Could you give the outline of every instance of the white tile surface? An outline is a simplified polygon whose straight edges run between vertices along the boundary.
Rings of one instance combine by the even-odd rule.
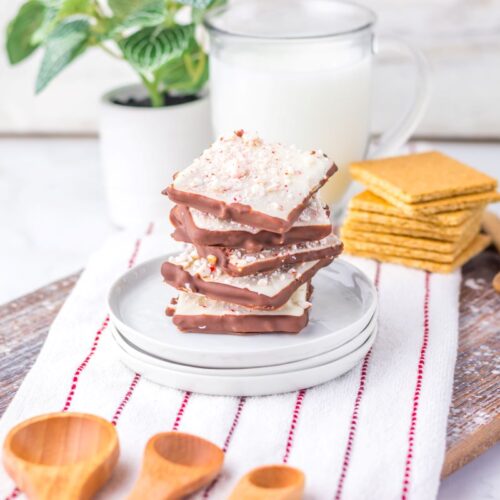
[[[97,140],[91,139],[63,139],[0,139],[0,303],[4,302],[77,270],[83,267],[90,252],[97,248],[112,228],[107,218],[104,196],[98,164]]]
[[[10,300],[29,291],[84,267],[88,255],[100,246],[106,235],[115,230],[108,221],[98,161],[98,145],[96,139],[0,139],[0,303]],[[500,447],[498,446],[442,482],[438,500],[487,500],[500,498]],[[500,143],[479,144],[435,143],[429,145],[492,175],[500,178]],[[500,214],[500,203],[491,208]]]

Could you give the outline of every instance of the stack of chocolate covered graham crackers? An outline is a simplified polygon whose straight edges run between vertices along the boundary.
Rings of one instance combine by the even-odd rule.
[[[351,164],[350,170],[354,179],[367,186],[367,190],[353,197],[341,233],[346,252],[355,255],[372,258],[382,261],[393,262],[434,272],[451,272],[488,246],[491,238],[480,233],[482,215],[487,204],[500,200],[500,195],[496,191],[496,180],[439,152],[428,152]]]
[[[180,331],[206,333],[265,333],[278,332],[297,333],[307,325],[312,291],[311,280],[316,273],[342,252],[342,243],[333,233],[328,211],[321,202],[317,191],[336,171],[336,166],[320,151],[303,152],[294,147],[265,142],[256,135],[239,131],[219,139],[188,167],[175,175],[173,183],[163,192],[176,204],[171,211],[170,217],[175,230],[172,237],[188,244],[184,251],[163,263],[161,271],[164,281],[181,291],[167,311]]]

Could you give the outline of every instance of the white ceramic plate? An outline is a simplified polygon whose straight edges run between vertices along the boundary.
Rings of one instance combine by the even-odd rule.
[[[143,350],[176,363],[209,368],[236,368],[266,366],[287,363],[318,355],[331,350],[350,340],[364,329],[376,311],[377,305],[376,291],[372,283],[359,269],[340,259],[320,271],[313,280],[314,290],[309,324],[299,335],[279,334],[251,335],[238,336],[221,334],[196,334],[179,332],[164,312],[172,297],[177,295],[176,290],[164,283],[160,273],[161,263],[170,255],[166,255],[138,265],[121,276],[113,285],[108,296],[108,303],[111,319],[121,333],[129,342]]]
[[[350,370],[362,359],[372,346],[377,334],[376,328],[365,342],[355,351],[334,361],[299,370],[263,375],[225,376],[190,373],[160,366],[145,361],[128,353],[117,344],[115,344],[120,360],[133,371],[156,383],[182,390],[206,394],[228,396],[262,396],[299,390],[321,384],[339,376]]]
[[[299,370],[331,362],[349,354],[353,352],[361,346],[376,329],[377,325],[377,318],[375,314],[372,319],[365,329],[351,340],[332,350],[316,356],[289,363],[265,367],[243,368],[205,368],[182,364],[175,363],[144,351],[127,341],[113,325],[111,326],[113,338],[120,348],[130,355],[150,364],[178,371],[202,375],[234,376],[255,375],[265,375]]]

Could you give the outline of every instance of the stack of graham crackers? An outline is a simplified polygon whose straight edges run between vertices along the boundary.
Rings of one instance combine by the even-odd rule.
[[[349,167],[353,177],[369,189],[353,197],[350,202],[347,217],[341,231],[346,253],[423,269],[434,272],[451,272],[462,265],[489,245],[491,238],[480,233],[482,215],[488,203],[500,201],[500,194],[496,192],[496,180],[439,152],[429,152],[356,163]]]
[[[161,267],[162,276],[167,283],[181,291],[166,312],[181,331],[204,333],[267,333],[278,332],[297,333],[307,325],[312,291],[311,280],[318,270],[330,264],[342,250],[342,244],[332,230],[328,211],[316,193],[338,168],[320,151],[301,151],[294,147],[265,142],[255,135],[237,131],[232,135],[220,138],[187,168],[175,175],[174,182],[164,191],[175,204],[170,217],[175,229],[173,237],[188,244],[184,252],[169,258]]]

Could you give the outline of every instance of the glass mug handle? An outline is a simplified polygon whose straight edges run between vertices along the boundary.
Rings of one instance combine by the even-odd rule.
[[[390,128],[381,135],[370,147],[367,154],[367,158],[375,158],[392,155],[408,140],[421,120],[427,108],[429,102],[431,85],[430,78],[430,68],[426,58],[421,51],[396,38],[380,36],[376,38],[374,49],[375,54],[386,52],[405,54],[414,64],[416,71],[416,85],[412,103],[410,107],[402,117]]]

